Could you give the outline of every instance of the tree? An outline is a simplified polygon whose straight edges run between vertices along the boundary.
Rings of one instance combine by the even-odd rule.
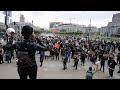
[[[65,29],[61,29],[60,32],[66,32],[66,30]]]

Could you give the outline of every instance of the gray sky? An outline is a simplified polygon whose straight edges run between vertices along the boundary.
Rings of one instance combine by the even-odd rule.
[[[94,26],[98,27],[99,29],[101,26],[105,26],[109,23],[107,22],[111,22],[112,20],[112,18],[113,14],[120,13],[120,11],[12,11],[12,21],[17,21],[15,22],[19,21],[20,14],[23,14],[25,17],[25,21],[28,22],[32,22],[33,19],[33,24],[42,28],[47,28],[48,30],[49,26],[49,23],[52,22],[57,22],[70,23],[70,18],[74,18],[76,19],[71,19],[71,23],[79,24],[88,26],[90,22],[90,17],[91,19],[91,25]],[[4,22],[4,15],[2,11],[0,11],[0,22]]]

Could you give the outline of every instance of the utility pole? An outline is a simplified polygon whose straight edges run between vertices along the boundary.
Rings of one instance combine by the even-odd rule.
[[[8,28],[8,11],[5,11],[5,21],[6,31]],[[8,43],[8,35],[6,33],[7,41]]]
[[[32,28],[33,26],[33,19],[32,21]]]
[[[88,43],[90,38],[90,37],[91,25],[91,18],[90,21],[88,32]]]

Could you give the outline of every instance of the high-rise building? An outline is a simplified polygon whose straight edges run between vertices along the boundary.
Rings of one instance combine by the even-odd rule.
[[[20,17],[20,22],[24,22],[23,23],[25,22],[25,18],[23,14],[21,14]]]

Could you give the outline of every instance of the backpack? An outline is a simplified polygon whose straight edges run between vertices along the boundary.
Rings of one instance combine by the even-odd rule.
[[[86,73],[86,79],[92,79],[93,75],[92,71],[89,71],[89,69]]]
[[[18,51],[16,57],[17,55],[18,60],[18,64],[16,65],[20,65],[18,66],[25,68],[32,67],[34,65],[28,54],[28,52]]]

